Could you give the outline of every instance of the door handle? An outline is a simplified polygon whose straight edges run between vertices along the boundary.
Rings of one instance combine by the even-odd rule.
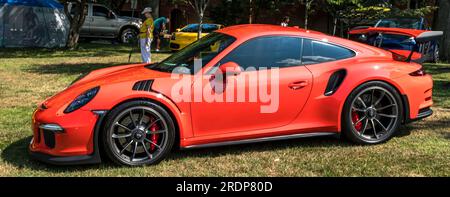
[[[302,88],[308,85],[308,82],[306,81],[296,81],[298,82],[293,82],[288,85],[289,87],[290,88],[294,90],[297,90]]]

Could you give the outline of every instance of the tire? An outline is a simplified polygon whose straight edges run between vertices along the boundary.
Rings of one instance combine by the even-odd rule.
[[[120,35],[119,36],[119,41],[122,43],[130,43],[132,40],[137,38],[138,32],[136,29],[129,27],[121,31]]]
[[[174,144],[176,128],[173,120],[167,111],[159,105],[149,101],[139,100],[124,103],[113,109],[108,115],[106,119],[106,123],[102,135],[102,139],[104,150],[110,159],[114,162],[121,165],[135,166],[157,164],[169,154]]]
[[[341,120],[342,120],[342,131],[345,137],[351,141],[358,144],[377,144],[385,142],[392,138],[395,132],[397,131],[401,124],[403,116],[403,107],[402,100],[397,90],[387,83],[379,81],[371,81],[363,84],[354,89],[348,97],[345,102]]]
[[[435,47],[434,46],[433,54],[433,58],[432,62],[434,63],[438,63],[440,59],[439,50],[439,46],[437,43]]]

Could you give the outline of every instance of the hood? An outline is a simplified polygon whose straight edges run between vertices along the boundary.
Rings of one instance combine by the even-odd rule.
[[[131,20],[132,21],[137,21],[135,22],[140,21],[142,20],[140,18],[125,16],[118,16],[119,19],[121,19],[129,21]]]
[[[197,37],[198,33],[196,32],[176,32],[174,33],[177,40],[180,39],[194,41],[198,40],[197,39]],[[209,33],[202,33],[201,36],[202,37],[208,34]]]
[[[70,87],[75,86],[79,86],[84,84],[88,84],[92,83],[96,85],[102,85],[106,83],[110,84],[113,83],[118,83],[128,81],[133,81],[147,79],[152,79],[170,77],[172,73],[161,72],[152,70],[145,67],[148,64],[133,64],[131,65],[115,66],[113,67],[96,70],[93,71],[80,80],[70,86]]]
[[[84,77],[68,87],[64,90],[44,101],[45,107],[61,106],[71,101],[84,92],[92,88],[99,86],[101,91],[103,85],[109,84],[108,85],[120,83],[125,82],[135,83],[136,81],[143,80],[162,78],[171,77],[171,73],[160,72],[152,70],[144,67],[148,64],[136,64],[132,65],[116,66],[114,67],[101,69],[93,71]]]

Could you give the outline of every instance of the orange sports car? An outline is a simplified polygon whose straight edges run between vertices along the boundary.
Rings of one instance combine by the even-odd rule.
[[[41,103],[33,114],[32,123],[34,136],[29,146],[30,155],[35,159],[54,164],[80,164],[101,162],[100,155],[104,154],[116,163],[131,166],[157,163],[166,157],[174,147],[184,149],[217,146],[315,136],[341,135],[358,144],[377,144],[389,140],[401,125],[432,115],[432,76],[424,72],[421,65],[383,49],[352,41],[298,28],[267,25],[240,25],[221,29],[202,38],[159,63],[127,65],[97,70],[79,78],[66,89]],[[435,35],[426,34],[415,38],[420,41],[434,39]]]

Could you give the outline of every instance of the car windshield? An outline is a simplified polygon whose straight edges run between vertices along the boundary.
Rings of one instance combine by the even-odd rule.
[[[189,45],[188,46],[159,63],[153,64],[146,66],[147,68],[163,72],[173,72],[183,74],[194,74],[225,49],[237,39],[233,37],[228,35],[214,32]],[[198,66],[194,66],[194,62],[198,63]]]
[[[219,29],[219,25],[213,24],[202,24],[202,32],[205,33],[210,33]],[[198,32],[199,24],[189,24],[180,31],[182,32]]]
[[[414,29],[420,29],[420,19],[418,18],[386,18],[388,19],[383,19],[378,22],[375,26],[376,27],[384,27],[395,28]]]

